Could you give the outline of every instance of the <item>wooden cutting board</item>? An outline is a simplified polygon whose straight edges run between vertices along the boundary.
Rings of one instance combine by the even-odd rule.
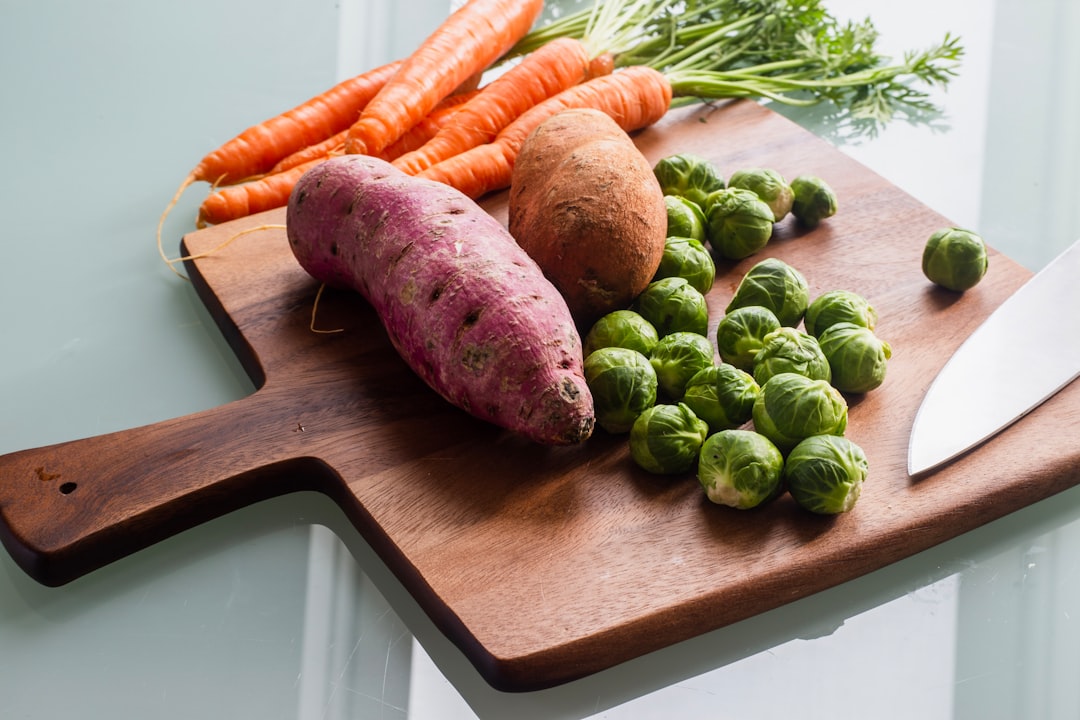
[[[824,177],[839,194],[839,213],[809,233],[785,219],[765,251],[737,264],[721,264],[710,300],[713,329],[743,272],[765,256],[779,256],[805,273],[813,296],[838,287],[863,293],[879,311],[878,332],[895,350],[884,385],[863,397],[851,397],[848,436],[865,448],[872,472],[854,511],[836,519],[809,515],[785,497],[751,512],[709,504],[693,476],[657,477],[638,470],[630,461],[625,438],[598,433],[582,447],[546,449],[473,420],[420,383],[394,353],[372,310],[357,296],[327,291],[320,300],[317,326],[342,332],[317,334],[308,327],[318,286],[296,265],[285,241],[282,210],[190,234],[182,241],[185,254],[210,251],[239,230],[268,225],[187,266],[195,287],[258,388],[253,395],[209,411],[123,432],[9,454],[0,459],[0,537],[20,566],[45,585],[62,584],[177,532],[255,501],[296,490],[320,490],[334,499],[431,617],[496,689],[522,692],[569,681],[857,577],[1080,482],[1080,386],[1073,385],[974,453],[917,482],[905,473],[908,436],[915,412],[934,374],[967,334],[1030,275],[1025,269],[992,250],[989,274],[977,288],[960,296],[931,286],[920,273],[921,250],[930,233],[951,223],[827,143],[760,105],[744,101],[678,110],[634,139],[651,160],[682,151],[713,159],[725,174],[748,166],[772,167],[790,178],[806,172]],[[505,195],[487,200],[486,209],[505,222]]]

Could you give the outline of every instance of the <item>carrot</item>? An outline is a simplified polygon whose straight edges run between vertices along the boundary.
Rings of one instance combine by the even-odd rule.
[[[589,79],[611,74],[615,68],[615,54],[611,52],[604,52],[590,59],[587,75]]]
[[[415,176],[439,181],[452,186],[474,199],[509,186],[515,159],[528,135],[549,117],[569,108],[594,108],[607,114],[627,133],[655,123],[668,111],[672,98],[672,86],[663,74],[645,66],[633,66],[574,86],[533,107],[501,131],[494,141],[476,147],[431,166]]]
[[[403,61],[395,61],[345,80],[299,105],[249,128],[206,155],[184,179],[160,216],[156,231],[158,251],[162,258],[172,266],[163,248],[162,235],[165,220],[185,190],[194,183],[201,181],[218,185],[235,183],[266,172],[276,163],[290,154],[348,128],[369,101],[397,71]]]
[[[453,114],[478,94],[478,90],[473,90],[455,93],[444,100],[425,118],[395,143],[381,154],[381,158],[390,160],[419,147],[431,139]],[[278,162],[266,175],[272,175],[292,168],[316,158],[325,158],[344,153],[344,144],[348,132],[348,127],[323,141],[309,146],[295,152]]]
[[[196,226],[201,228],[277,208],[285,206],[294,185],[306,171],[327,160],[327,157],[319,157],[278,173],[272,174],[255,181],[219,190],[209,195],[200,206]]]
[[[453,95],[440,102],[432,112],[415,125],[400,138],[382,151],[377,157],[384,160],[391,161],[408,152],[414,151],[428,142],[449,122],[454,118],[480,94],[481,90],[477,89],[471,92]]]
[[[493,82],[423,148],[395,161],[395,165],[409,174],[415,174],[440,161],[492,140],[507,125],[532,106],[582,81],[613,72],[618,55],[636,46],[650,19],[671,0],[595,0],[588,22],[580,36],[560,36],[534,47],[531,51],[513,55],[521,61]],[[500,62],[510,60],[509,53]]]
[[[286,206],[292,187],[303,173],[321,161],[343,154],[343,132],[322,142],[295,153],[279,163],[270,173],[249,182],[219,189],[207,196],[200,207],[197,223],[198,227],[221,223],[259,212]],[[408,151],[421,146],[431,138],[445,122],[464,106],[478,91],[473,91],[447,97],[439,107],[381,154],[381,159],[389,161]]]
[[[344,154],[344,143],[348,132],[348,128],[320,142],[301,149],[280,160],[265,176],[271,176],[291,169],[312,160],[321,158],[325,159],[336,154]]]
[[[217,185],[234,183],[268,171],[280,160],[290,154],[348,128],[356,119],[362,110],[401,66],[401,60],[379,67],[346,80],[296,107],[251,127],[205,156],[190,174],[195,180],[213,183]]]
[[[440,161],[495,138],[499,131],[530,107],[586,79],[590,64],[588,51],[583,43],[573,38],[558,38],[529,54],[519,63],[490,83],[423,146],[394,160],[392,164],[412,176]]]
[[[377,155],[431,112],[436,105],[470,76],[488,67],[528,32],[543,8],[543,0],[470,0],[451,15],[408,57],[395,75],[366,106],[350,130],[346,143],[346,152]]]

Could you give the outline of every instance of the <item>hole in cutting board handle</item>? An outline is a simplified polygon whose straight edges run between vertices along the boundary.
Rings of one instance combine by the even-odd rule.
[[[58,489],[61,494],[68,495],[74,492],[77,488],[77,483],[68,481],[61,484]]]

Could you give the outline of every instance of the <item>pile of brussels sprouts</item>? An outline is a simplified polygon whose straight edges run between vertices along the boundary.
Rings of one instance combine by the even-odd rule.
[[[690,238],[709,243],[721,259],[738,260],[748,257],[764,248],[772,236],[774,225],[790,214],[803,226],[813,228],[837,212],[837,199],[833,190],[824,180],[813,175],[800,175],[789,183],[781,174],[770,168],[750,168],[737,170],[725,180],[717,167],[707,159],[687,152],[664,157],[654,165],[654,172],[668,201],[669,217],[669,236]]]
[[[670,475],[694,472],[711,502],[741,509],[756,507],[787,490],[799,505],[818,514],[839,514],[853,508],[869,470],[864,450],[845,436],[848,408],[845,393],[866,393],[882,384],[892,348],[874,334],[877,315],[866,299],[847,289],[828,292],[810,301],[808,283],[799,271],[775,257],[761,260],[744,275],[710,339],[709,314],[705,297],[717,273],[713,252],[722,259],[744,258],[765,246],[774,223],[791,212],[799,222],[815,225],[836,212],[836,197],[824,182],[807,175],[789,184],[772,169],[739,170],[725,182],[715,166],[703,158],[682,154],[662,159],[654,168],[668,203],[668,241],[663,260],[654,280],[629,308],[613,312],[598,320],[584,337],[585,375],[594,399],[597,423],[610,434],[628,434],[632,461],[649,472]]]

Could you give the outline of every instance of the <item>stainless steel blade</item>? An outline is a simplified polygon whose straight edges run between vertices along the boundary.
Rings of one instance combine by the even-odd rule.
[[[1003,303],[961,345],[933,381],[915,417],[909,444],[908,469],[910,476],[925,473],[965,453],[1014,423],[1080,375],[1080,240],[1050,262]]]

